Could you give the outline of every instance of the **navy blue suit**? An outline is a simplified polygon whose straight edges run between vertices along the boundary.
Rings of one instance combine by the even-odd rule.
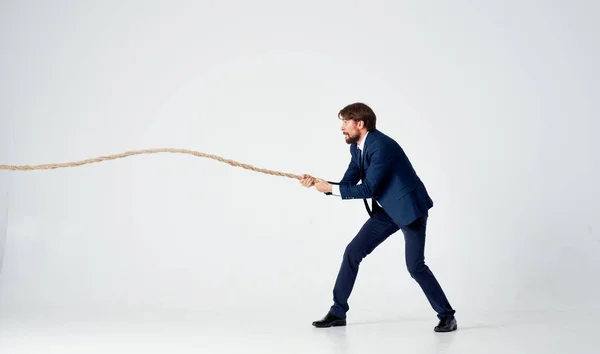
[[[339,186],[339,192],[342,199],[363,199],[370,217],[350,243],[346,247],[333,292],[334,303],[331,308],[331,312],[338,317],[346,318],[346,313],[349,309],[348,300],[356,279],[360,262],[388,237],[401,229],[405,240],[405,262],[410,275],[419,284],[432,307],[439,317],[455,314],[441,287],[431,271],[424,261],[424,254],[426,227],[429,209],[433,207],[433,202],[401,146],[394,140],[378,130],[367,133],[362,154],[356,143],[350,144],[351,160],[343,177],[340,182],[329,182]],[[372,211],[368,205],[366,199],[372,199]]]

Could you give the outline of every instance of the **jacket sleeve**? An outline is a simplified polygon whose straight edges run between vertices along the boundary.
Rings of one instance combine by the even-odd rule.
[[[356,185],[360,180],[360,169],[352,157],[346,171],[343,176],[342,180],[340,182],[336,182],[328,181],[328,183],[336,185],[349,185],[347,186]],[[325,195],[331,195],[332,193],[326,191]]]
[[[372,150],[369,152],[370,158],[370,163],[364,181],[359,185],[341,184],[340,189],[341,199],[354,199],[358,198],[362,199],[367,198],[372,198],[379,188],[381,184],[388,176],[392,161],[395,157],[393,153],[379,146],[374,146]]]

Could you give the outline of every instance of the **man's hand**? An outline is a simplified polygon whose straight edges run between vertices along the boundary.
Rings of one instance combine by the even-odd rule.
[[[316,178],[306,174],[303,174],[301,177],[300,182],[303,186],[308,188],[313,186],[316,181]]]
[[[332,185],[328,182],[322,179],[318,178],[317,178],[314,184],[315,188],[320,192],[325,193],[331,193],[332,191]]]

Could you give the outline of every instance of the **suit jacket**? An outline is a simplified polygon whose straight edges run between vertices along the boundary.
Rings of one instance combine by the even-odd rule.
[[[350,144],[351,159],[347,169],[341,181],[330,183],[339,185],[339,189],[342,199],[365,199],[370,198],[376,200],[390,217],[399,225],[407,225],[418,218],[428,214],[428,210],[433,207],[433,202],[426,189],[400,145],[394,140],[378,130],[368,132],[365,143],[361,162],[360,153],[356,143]],[[362,180],[361,184],[357,183]]]

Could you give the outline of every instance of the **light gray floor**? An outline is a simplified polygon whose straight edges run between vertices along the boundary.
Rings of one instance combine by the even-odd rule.
[[[598,353],[595,333],[599,313],[528,313],[472,314],[459,317],[459,331],[439,335],[431,330],[433,323],[430,318],[410,316],[393,318],[371,313],[357,313],[345,328],[315,329],[309,324],[314,316],[304,315],[287,318],[281,314],[260,312],[235,315],[215,312],[210,314],[203,313],[137,314],[123,314],[123,319],[81,315],[79,321],[72,318],[62,320],[60,315],[52,317],[45,315],[15,318],[3,317],[0,323],[0,350],[3,354],[22,353],[106,353],[113,352],[136,353],[307,353],[444,353],[449,354],[488,353],[492,354],[543,353]]]

